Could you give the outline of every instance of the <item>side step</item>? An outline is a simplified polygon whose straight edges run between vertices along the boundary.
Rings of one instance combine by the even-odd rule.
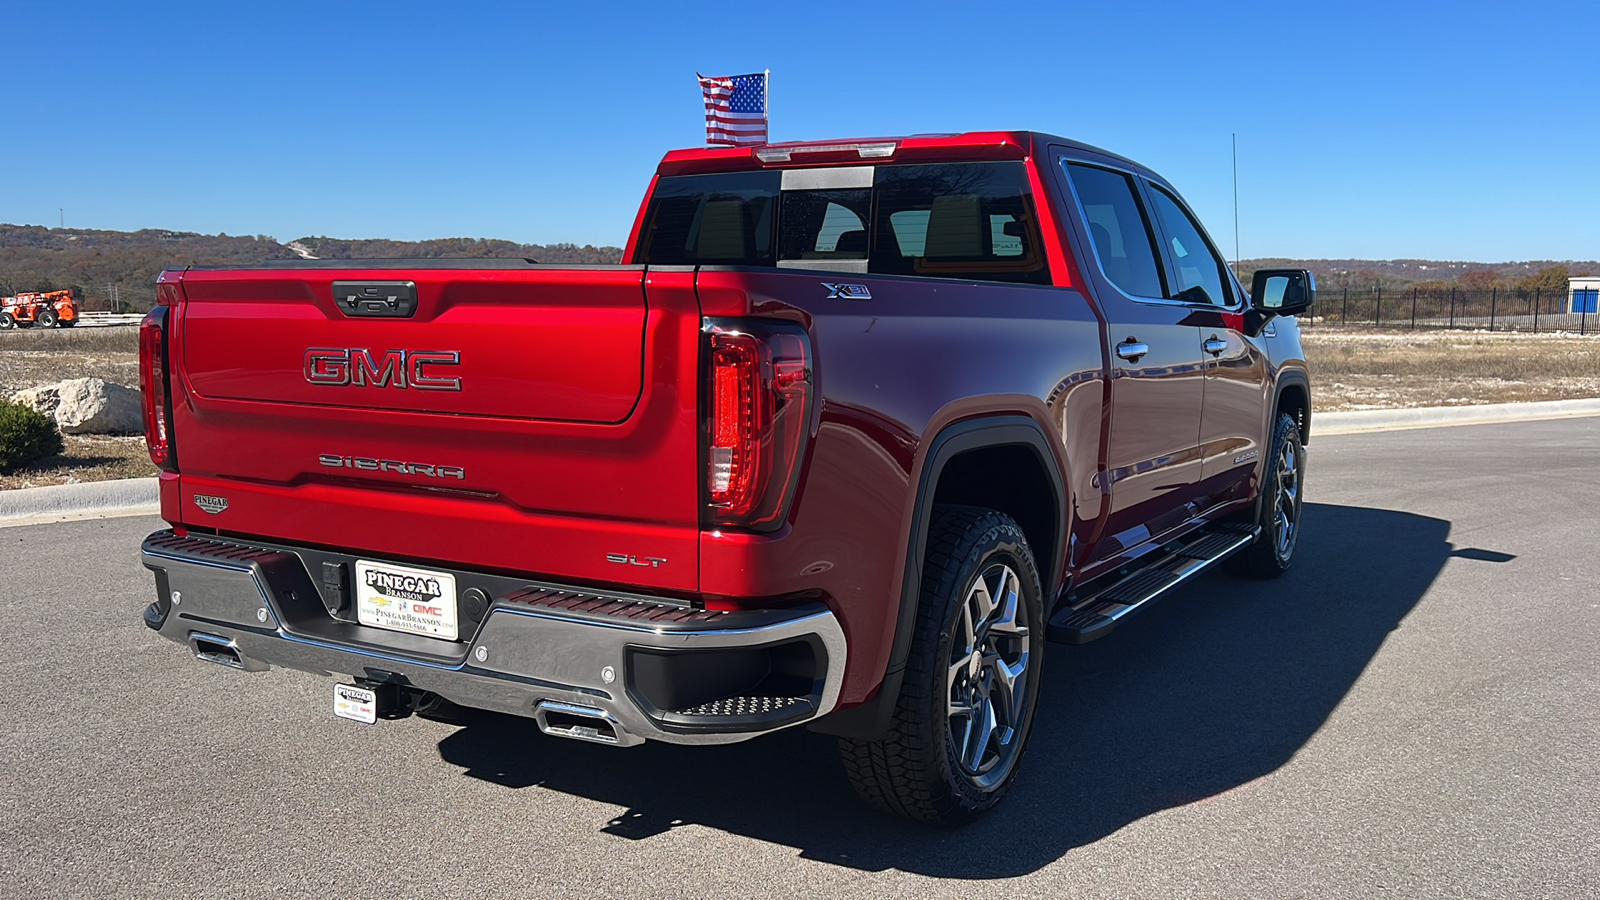
[[[1094,587],[1087,596],[1075,594],[1049,618],[1046,637],[1052,643],[1084,644],[1111,634],[1119,621],[1135,611],[1146,607],[1175,586],[1248,546],[1259,533],[1259,526],[1212,526],[1194,533],[1198,537],[1172,547],[1165,555],[1153,554],[1154,561],[1137,569],[1120,580]]]

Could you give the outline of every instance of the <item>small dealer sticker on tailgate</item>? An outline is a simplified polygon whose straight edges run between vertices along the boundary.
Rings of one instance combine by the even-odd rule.
[[[364,625],[451,640],[458,639],[456,586],[453,575],[446,573],[372,562],[362,560],[355,563],[358,619]]]

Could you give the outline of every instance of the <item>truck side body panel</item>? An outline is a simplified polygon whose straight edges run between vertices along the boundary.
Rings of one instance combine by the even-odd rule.
[[[841,702],[858,702],[873,692],[887,664],[900,594],[921,446],[949,423],[975,417],[1019,414],[1032,418],[1055,443],[1063,480],[1076,494],[1070,515],[1077,540],[1084,540],[1101,509],[1096,479],[1103,387],[1099,322],[1081,293],[1071,288],[860,275],[849,278],[870,290],[871,300],[831,298],[821,282],[841,277],[818,273],[747,270],[701,270],[699,284],[703,303],[722,314],[756,310],[804,320],[814,337],[823,408],[789,529],[773,536],[707,532],[702,538],[702,590],[709,595],[761,597],[820,591],[842,619],[852,650]],[[1036,548],[1044,572],[1056,548]]]

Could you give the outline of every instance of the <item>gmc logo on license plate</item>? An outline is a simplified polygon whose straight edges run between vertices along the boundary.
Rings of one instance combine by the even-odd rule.
[[[460,365],[460,351],[424,351],[390,350],[376,356],[369,348],[310,348],[305,351],[303,372],[306,382],[319,385],[370,387],[446,391],[462,391],[462,378],[430,374],[429,370],[444,366]]]

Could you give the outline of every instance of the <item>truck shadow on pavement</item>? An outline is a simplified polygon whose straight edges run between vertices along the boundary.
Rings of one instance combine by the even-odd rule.
[[[645,840],[688,823],[797,848],[803,857],[866,870],[897,869],[936,877],[999,878],[1031,873],[1152,813],[1218,796],[1276,771],[1313,737],[1393,631],[1419,602],[1451,555],[1494,562],[1504,555],[1475,549],[1458,551],[1448,542],[1449,522],[1402,512],[1308,503],[1304,512],[1305,535],[1295,568],[1281,580],[1261,583],[1210,573],[1100,642],[1080,647],[1048,645],[1042,706],[1018,783],[1001,806],[978,826],[952,831],[921,826],[877,814],[858,803],[835,757],[833,739],[797,729],[725,747],[689,748],[651,743],[625,752],[542,736],[529,719],[480,715],[439,743],[441,757],[471,776],[514,789],[536,786],[627,808],[624,814],[595,826],[622,839]]]

